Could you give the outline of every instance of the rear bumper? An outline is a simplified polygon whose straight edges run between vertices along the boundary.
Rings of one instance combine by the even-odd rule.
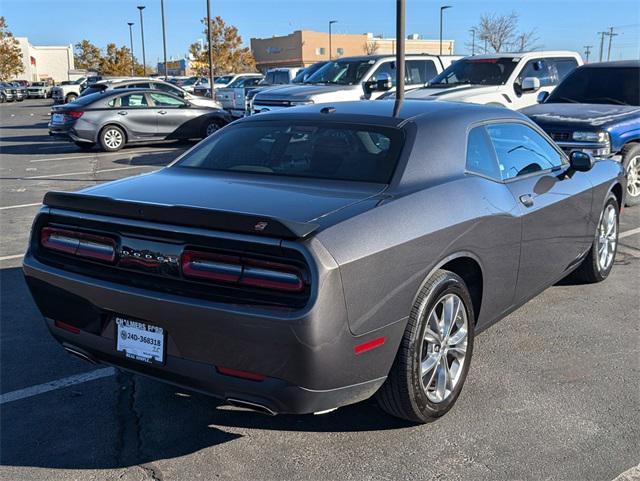
[[[222,304],[204,300],[187,298],[121,285],[68,272],[41,262],[27,252],[23,268],[31,292],[52,334],[59,342],[96,360],[224,399],[234,398],[265,406],[273,412],[301,414],[322,411],[364,400],[372,395],[383,383],[392,363],[404,329],[404,322],[397,322],[364,336],[354,337],[349,330],[336,271],[327,273],[322,285],[324,291],[310,309],[299,311]],[[115,350],[115,324],[112,318],[115,313],[163,327],[166,332],[166,363],[162,366],[149,365],[128,359]],[[261,382],[222,375],[215,369],[220,367],[240,370],[267,376]],[[386,342],[378,348],[356,355],[354,346],[384,336]],[[55,319],[82,329],[78,334],[55,327]]]

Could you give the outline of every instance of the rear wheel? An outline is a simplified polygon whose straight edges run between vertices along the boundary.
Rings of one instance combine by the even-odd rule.
[[[629,144],[622,151],[622,160],[627,180],[626,205],[631,206],[640,204],[640,144]]]
[[[0,97],[0,103],[5,103],[6,101],[6,96],[3,94],[1,94]]]
[[[207,137],[211,135],[221,128],[223,126],[219,120],[209,120],[205,125],[204,133],[204,137]]]
[[[126,142],[125,135],[122,129],[116,126],[111,125],[104,128],[101,132],[99,138],[99,143],[103,150],[108,151],[118,151],[124,146]]]
[[[472,356],[475,322],[471,299],[467,286],[459,276],[449,271],[438,270],[422,289],[413,308],[399,349],[387,379],[377,394],[378,403],[383,410],[394,416],[418,423],[424,423],[441,416],[450,410],[458,398],[467,375]]]
[[[71,93],[65,97],[65,103],[70,103],[76,100],[78,95]]]
[[[610,194],[601,214],[593,243],[587,256],[579,267],[575,272],[575,278],[581,281],[591,283],[601,282],[607,278],[611,271],[617,250],[618,238],[619,212],[618,203],[616,197],[612,194]]]

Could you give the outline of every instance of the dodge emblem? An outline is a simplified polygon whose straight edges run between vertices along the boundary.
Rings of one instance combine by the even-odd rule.
[[[254,227],[254,230],[258,232],[262,232],[268,225],[269,224],[265,221],[261,221],[257,223],[256,223]]]

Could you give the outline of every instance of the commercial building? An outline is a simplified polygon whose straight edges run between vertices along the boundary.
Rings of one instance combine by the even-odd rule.
[[[197,74],[192,65],[193,62],[187,58],[183,58],[176,60],[167,60],[167,75],[172,76],[189,76]],[[157,73],[162,76],[165,75],[165,67],[164,62],[157,62]]]
[[[286,36],[276,36],[268,38],[251,38],[251,49],[258,67],[262,71],[275,67],[305,67],[316,62],[329,59],[329,34],[325,32],[319,32],[303,30],[298,30]],[[331,38],[331,58],[335,59],[340,57],[373,54],[395,54],[395,38],[385,38],[368,33],[362,34],[346,34],[332,33]],[[423,39],[416,33],[408,36],[405,42],[405,53],[410,54],[426,53],[437,54],[441,51],[439,40]],[[454,54],[454,40],[443,40],[443,54]]]
[[[24,79],[30,81],[35,81],[51,79],[57,82],[68,80],[73,80],[69,73],[75,69],[73,51],[73,45],[61,46],[37,46],[31,45],[26,37],[15,37],[21,50],[22,62],[25,70],[14,79]]]

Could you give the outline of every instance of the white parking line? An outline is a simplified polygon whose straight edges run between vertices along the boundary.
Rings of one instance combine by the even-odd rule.
[[[9,260],[21,258],[25,255],[23,254],[14,254],[16,255],[12,255],[1,257],[0,256],[0,261],[4,261]]]
[[[55,177],[73,176],[77,175],[92,174],[97,174],[107,172],[126,170],[133,169],[138,169],[148,167],[161,167],[158,165],[138,165],[134,166],[130,166],[99,170],[91,171],[87,171],[66,173],[50,174],[37,176],[33,176],[23,177],[23,179],[39,179]]]
[[[625,238],[633,235],[640,234],[640,227],[627,231],[623,232],[619,234],[619,239]]]
[[[41,204],[40,202],[36,203],[24,204],[12,205],[8,206],[0,207],[0,210],[6,210],[20,208],[38,206],[42,205]]]
[[[0,405],[11,402],[27,398],[48,392],[68,387],[74,385],[115,375],[116,371],[113,367],[108,367],[76,375],[45,383],[6,393],[0,395]]]
[[[99,153],[74,156],[56,157],[52,158],[40,159],[36,159],[30,160],[31,163],[44,162],[66,160],[90,159],[97,158],[101,158],[109,156],[118,155],[122,155],[127,158],[127,155],[134,156],[142,154],[155,153],[163,153],[180,152],[181,149],[172,149],[168,150],[164,149],[162,150],[142,150],[127,152],[128,151],[123,151],[107,153]]]

